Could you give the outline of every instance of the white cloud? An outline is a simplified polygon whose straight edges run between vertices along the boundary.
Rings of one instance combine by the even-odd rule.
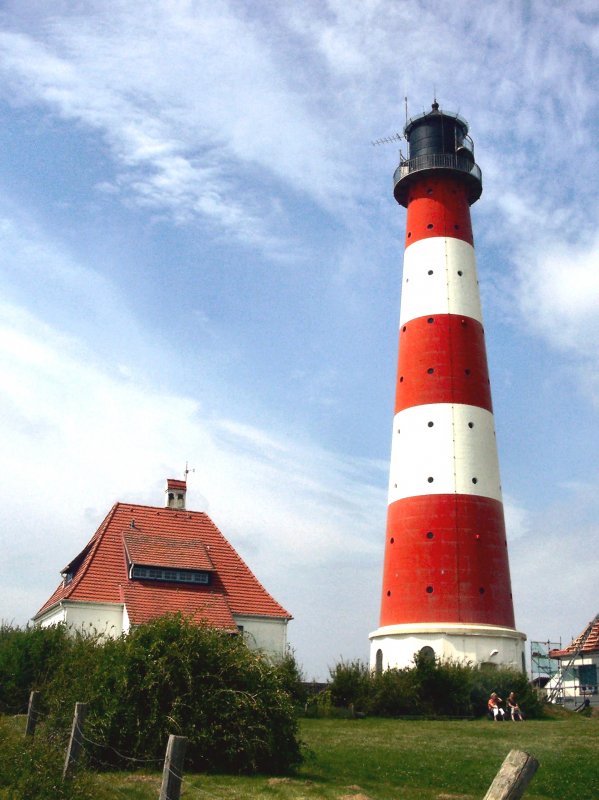
[[[530,534],[530,514],[527,509],[515,502],[513,498],[506,494],[503,498],[506,530],[509,543]]]
[[[596,349],[592,344],[599,336],[599,237],[597,233],[589,235],[582,234],[577,242],[568,233],[568,225],[558,228],[565,234],[559,239],[550,231],[545,239],[535,238],[521,245],[516,260],[516,280],[511,283],[508,295],[519,314],[525,329],[546,341],[549,346],[567,357],[569,372],[595,405],[599,407],[599,357]]]
[[[518,626],[532,639],[541,641],[562,638],[564,644],[569,643],[571,637],[577,635],[597,612],[596,578],[599,567],[599,526],[597,522],[598,503],[596,487],[599,483],[599,476],[595,475],[587,485],[575,486],[556,499],[547,498],[544,510],[528,514],[527,533],[511,543],[510,557],[515,606]]]
[[[211,3],[195,12],[181,5],[174,7],[153,3],[141,21],[137,12],[122,4],[85,18],[73,14],[52,18],[42,36],[6,31],[0,35],[1,63],[13,95],[21,103],[43,103],[63,117],[76,120],[100,132],[110,146],[119,173],[115,184],[145,206],[169,209],[180,222],[199,216],[215,224],[242,241],[265,249],[273,255],[283,250],[276,205],[263,193],[251,189],[258,169],[301,190],[308,190],[322,201],[344,192],[348,183],[343,171],[335,168],[336,153],[317,120],[306,113],[303,98],[290,89],[264,43],[259,43],[251,26]]]
[[[540,251],[528,251],[525,265],[521,264],[519,271],[519,295],[522,312],[531,327],[542,333],[557,347],[573,351],[587,357],[592,350],[588,342],[595,340],[599,333],[599,235],[595,233],[593,237],[579,242],[573,242],[567,237],[546,242]]]

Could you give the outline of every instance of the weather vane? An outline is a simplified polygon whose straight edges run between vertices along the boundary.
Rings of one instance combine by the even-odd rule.
[[[195,468],[191,468],[191,470],[188,466],[188,462],[186,461],[184,473],[185,479],[185,481],[187,481],[187,477],[189,473],[191,473],[195,472]]]

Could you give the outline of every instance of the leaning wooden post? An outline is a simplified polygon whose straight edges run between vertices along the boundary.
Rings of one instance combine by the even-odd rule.
[[[30,736],[34,735],[39,713],[39,708],[40,692],[33,690],[30,694],[28,708],[25,735]]]
[[[87,703],[76,702],[71,733],[63,771],[63,780],[71,774],[79,758],[83,742],[83,729],[87,708]]]
[[[187,743],[187,737],[170,735],[168,740],[165,758],[162,783],[159,800],[180,800],[180,796],[183,773],[183,764]]]
[[[518,800],[522,797],[527,786],[537,770],[539,763],[534,757],[523,751],[511,750],[508,754],[493,781],[483,800]]]

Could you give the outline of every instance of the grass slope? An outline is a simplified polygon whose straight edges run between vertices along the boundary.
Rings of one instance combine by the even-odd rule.
[[[308,754],[303,767],[292,778],[242,777],[185,774],[182,800],[233,800],[239,798],[268,798],[282,800],[481,800],[505,756],[511,748],[523,749],[537,757],[541,765],[525,795],[526,800],[597,800],[599,796],[599,717],[587,718],[557,710],[550,719],[519,724],[478,721],[407,721],[375,718],[358,720],[319,719],[301,721],[301,732]],[[95,800],[157,800],[160,784],[160,774],[100,774],[93,778]]]

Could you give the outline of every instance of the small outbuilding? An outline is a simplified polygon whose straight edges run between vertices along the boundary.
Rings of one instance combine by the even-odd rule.
[[[186,510],[186,481],[167,479],[165,507],[155,507],[116,502],[87,545],[61,570],[62,582],[33,618],[34,623],[44,627],[62,622],[76,629],[92,630],[103,636],[117,637],[135,626],[166,614],[179,612],[197,622],[243,635],[250,647],[261,650],[276,658],[285,655],[287,647],[287,624],[293,618],[267,591],[207,514]]]
[[[599,652],[599,615],[597,615],[573,641],[566,648],[549,651],[549,657],[557,660],[559,665],[557,673],[551,677],[545,688],[548,699],[572,706],[579,707],[586,705],[599,705],[598,682]]]

